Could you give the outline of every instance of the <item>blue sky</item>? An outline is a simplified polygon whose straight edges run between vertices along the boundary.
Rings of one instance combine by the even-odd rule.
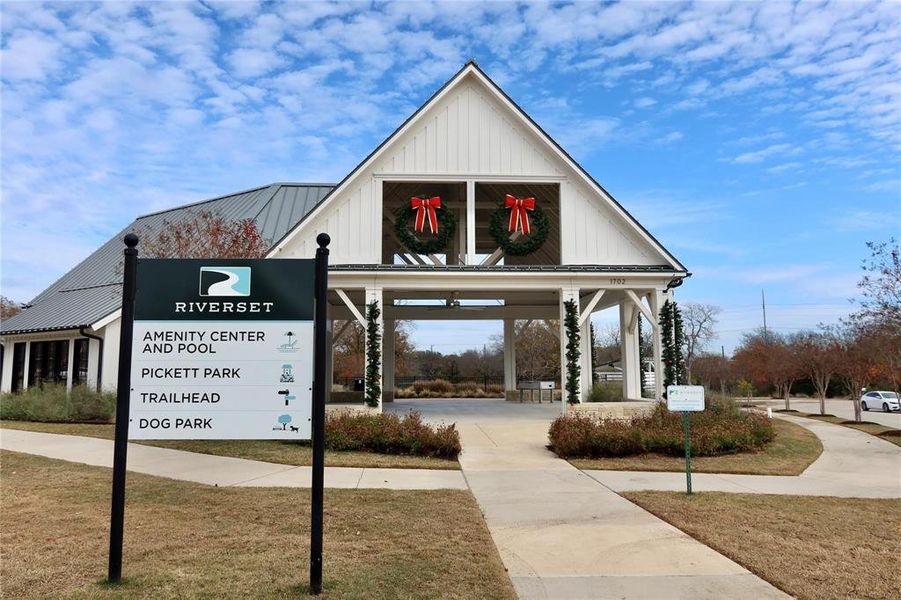
[[[29,299],[139,214],[276,181],[338,181],[471,57],[695,273],[679,291],[679,298],[721,305],[721,340],[729,349],[742,334],[760,323],[760,290],[766,289],[770,326],[786,331],[836,319],[848,311],[866,242],[901,235],[901,168],[898,161],[901,106],[901,3],[531,3],[176,3],[41,4],[2,3],[2,149],[2,293],[20,301]],[[443,351],[481,345],[498,325],[468,323],[445,327],[419,324],[416,341]]]

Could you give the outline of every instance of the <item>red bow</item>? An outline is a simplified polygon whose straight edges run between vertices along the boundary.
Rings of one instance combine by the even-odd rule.
[[[411,198],[411,208],[417,210],[415,222],[415,232],[423,232],[426,214],[428,214],[428,220],[431,233],[438,235],[438,220],[435,208],[441,208],[441,201],[439,196],[428,198],[415,197]]]
[[[505,198],[505,207],[511,209],[508,231],[512,233],[519,229],[526,235],[530,234],[530,225],[527,211],[534,211],[536,204],[534,197],[522,198],[517,198],[511,195],[507,194]]]

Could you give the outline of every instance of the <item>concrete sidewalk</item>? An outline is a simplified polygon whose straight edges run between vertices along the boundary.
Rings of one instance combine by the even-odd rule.
[[[129,443],[127,467],[129,471],[173,479],[220,486],[263,487],[287,487],[308,488],[311,484],[312,467],[301,467],[189,452]],[[325,486],[331,488],[358,489],[402,489],[407,490],[466,489],[466,483],[460,471],[444,470],[326,467],[325,472]],[[10,429],[0,429],[0,449],[31,454],[91,465],[112,468],[113,441],[77,436],[30,432]]]
[[[548,421],[475,420],[459,423],[464,449],[460,459],[466,478],[484,514],[491,533],[520,599],[664,598],[671,599],[751,599],[784,598],[788,596],[744,568],[630,502],[546,450]]]
[[[815,420],[777,414],[776,416],[809,429],[821,440],[824,449],[822,455],[799,476],[775,476],[712,474],[692,474],[693,491],[701,491],[870,498],[901,498],[901,447],[866,433],[846,427]],[[648,490],[685,491],[685,473],[606,471],[586,470],[587,474],[604,485],[618,492]]]

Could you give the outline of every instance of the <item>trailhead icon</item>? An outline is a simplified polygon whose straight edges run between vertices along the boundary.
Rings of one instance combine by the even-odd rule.
[[[289,406],[289,402],[296,399],[296,395],[291,394],[289,389],[278,390],[278,395],[284,396],[285,400],[285,406]]]
[[[291,383],[295,382],[295,379],[293,371],[293,364],[282,364],[282,372],[280,378],[280,383]]]
[[[296,337],[295,332],[289,331],[284,334],[287,338],[287,342],[282,344],[278,347],[279,352],[288,353],[293,353],[298,351],[299,349],[297,345],[299,341]]]

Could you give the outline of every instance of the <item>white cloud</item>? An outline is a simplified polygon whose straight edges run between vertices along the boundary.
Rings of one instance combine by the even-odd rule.
[[[643,108],[647,108],[655,105],[657,102],[656,100],[650,97],[642,97],[634,100],[634,106],[639,109]]]
[[[764,148],[754,151],[743,153],[735,157],[732,162],[738,164],[744,164],[757,163],[774,156],[779,156],[794,155],[800,153],[800,148],[788,143],[782,143],[778,144],[773,144]]]

